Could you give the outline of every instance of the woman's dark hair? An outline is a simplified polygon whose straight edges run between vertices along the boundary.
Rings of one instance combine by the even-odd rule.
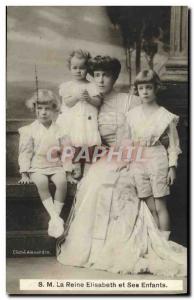
[[[138,85],[141,84],[145,84],[150,83],[154,84],[155,89],[157,89],[161,84],[160,78],[159,78],[158,74],[154,71],[150,69],[151,70],[143,70],[140,72],[138,74],[135,79],[134,84],[134,94],[138,96],[139,96],[138,89]]]
[[[103,71],[110,72],[116,81],[120,73],[121,67],[120,61],[118,59],[110,57],[111,56],[101,56],[99,55],[93,58],[88,61],[88,71],[90,75],[94,76],[94,71]]]

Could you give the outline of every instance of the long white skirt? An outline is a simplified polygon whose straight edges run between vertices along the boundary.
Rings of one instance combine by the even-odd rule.
[[[67,237],[62,243],[59,241],[57,258],[59,262],[65,265],[86,267],[118,273],[130,273],[135,274],[145,272],[149,272],[156,275],[175,276],[186,276],[187,256],[186,248],[174,242],[166,240],[158,229],[150,212],[145,202],[139,200],[137,196],[136,191],[130,172],[125,169],[121,171],[117,172],[118,164],[113,162],[109,163],[105,160],[100,160],[96,164],[92,165],[86,176],[81,182],[77,192],[77,200],[75,208],[75,215],[71,223]]]

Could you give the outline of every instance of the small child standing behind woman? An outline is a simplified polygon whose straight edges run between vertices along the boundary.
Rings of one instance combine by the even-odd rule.
[[[52,91],[41,89],[27,102],[27,106],[36,112],[36,120],[32,123],[19,129],[20,138],[19,147],[19,157],[18,161],[20,167],[21,179],[19,183],[26,184],[33,182],[37,187],[42,203],[50,216],[48,231],[49,235],[56,238],[63,234],[64,228],[64,222],[62,218],[60,218],[60,214],[63,207],[67,189],[66,172],[71,172],[71,164],[63,164],[61,160],[61,155],[60,150],[62,150],[63,139],[63,135],[59,126],[53,122],[57,111],[59,110],[60,102]],[[49,190],[49,181],[53,182],[56,188],[55,195],[53,200]]]
[[[91,158],[92,156],[93,148],[97,145],[101,145],[101,140],[99,132],[97,119],[98,115],[98,108],[101,104],[102,99],[95,85],[89,82],[86,78],[88,71],[88,62],[91,56],[90,56],[89,52],[80,49],[72,52],[68,60],[69,71],[71,72],[72,80],[61,84],[59,89],[59,93],[62,98],[62,102],[61,113],[56,121],[64,130],[68,134],[75,149],[75,158],[83,146],[88,147]],[[81,175],[81,167],[79,161],[76,161],[76,164],[74,178],[79,178]]]
[[[128,114],[128,121],[130,133],[130,138],[133,145],[142,147],[143,151],[143,161],[133,161],[131,164],[131,168],[134,178],[139,198],[145,200],[159,228],[167,239],[169,235],[169,216],[166,203],[166,197],[169,193],[169,185],[172,185],[175,181],[178,156],[181,152],[179,145],[179,139],[176,127],[179,119],[179,117],[173,114],[163,107],[158,105],[157,100],[157,93],[160,82],[158,75],[153,70],[144,70],[137,75],[134,85],[136,94],[140,96],[142,103],[141,105],[131,110]],[[169,145],[167,151],[161,142],[164,135],[167,135],[169,140]]]

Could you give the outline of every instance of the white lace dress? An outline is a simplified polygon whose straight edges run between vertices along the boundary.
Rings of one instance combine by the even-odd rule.
[[[71,97],[75,95],[81,94],[84,90],[87,90],[90,96],[97,96],[97,91],[92,83],[85,83],[79,84],[72,81],[62,84],[59,89],[59,93],[62,98],[62,102],[61,113],[57,120],[58,125],[64,129],[64,133],[68,135],[70,138],[73,146],[78,147],[85,145],[89,146],[88,147],[101,144],[101,140],[98,128],[98,110],[95,106],[91,104],[86,101],[79,101],[72,107],[68,107],[65,102]]]

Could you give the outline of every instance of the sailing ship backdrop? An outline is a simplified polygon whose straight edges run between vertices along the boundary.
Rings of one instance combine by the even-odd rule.
[[[18,128],[30,122],[34,115],[26,109],[25,102],[35,90],[34,71],[34,65],[38,64],[39,88],[49,88],[58,93],[58,87],[61,82],[69,80],[69,74],[66,59],[70,51],[77,48],[88,49],[92,55],[108,55],[117,57],[122,62],[122,70],[116,88],[122,91],[129,92],[136,74],[141,68],[148,67],[155,69],[163,80],[163,91],[160,96],[160,102],[167,108],[180,116],[179,132],[181,140],[181,146],[183,153],[180,158],[176,183],[172,188],[172,192],[168,203],[171,217],[172,239],[187,246],[188,222],[187,214],[188,202],[188,137],[188,108],[188,74],[187,70],[188,48],[188,11],[186,7],[37,7],[8,7],[7,12],[7,144],[7,256],[18,256],[12,249],[47,249],[47,253],[42,255],[55,255],[55,241],[47,236],[46,230],[48,221],[48,217],[40,203],[35,185],[23,186],[18,185],[18,167],[17,163],[18,147]],[[67,202],[63,212],[65,218],[67,217],[75,191],[75,186],[69,184]],[[35,255],[33,251],[30,255]]]

